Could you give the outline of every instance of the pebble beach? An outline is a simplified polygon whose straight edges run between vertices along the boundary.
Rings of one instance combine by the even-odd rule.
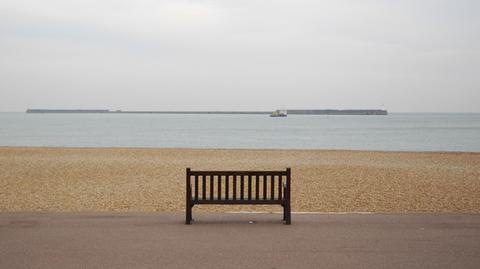
[[[480,213],[480,153],[454,152],[400,152],[321,150],[263,150],[132,148],[53,148],[31,147],[0,147],[0,212],[103,212],[107,211],[134,212],[184,212],[185,202],[185,170],[188,166],[195,170],[284,170],[287,166],[292,168],[292,212],[367,212],[410,213]],[[280,212],[282,207],[268,206],[195,206],[194,211],[212,212],[240,211]]]

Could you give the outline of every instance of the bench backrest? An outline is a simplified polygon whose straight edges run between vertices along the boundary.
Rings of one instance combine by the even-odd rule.
[[[194,201],[219,200],[238,200],[247,201],[270,200],[283,200],[288,198],[290,194],[290,167],[283,171],[193,171],[187,167],[186,172],[187,200],[189,196]]]

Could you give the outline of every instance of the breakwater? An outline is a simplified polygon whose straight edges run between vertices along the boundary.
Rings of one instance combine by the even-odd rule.
[[[264,114],[271,114],[271,111],[129,111],[117,110],[95,109],[27,109],[25,113],[116,113],[139,114],[226,114],[230,115],[239,114],[249,114],[253,115]],[[287,112],[291,115],[388,115],[388,111],[379,109],[350,109],[346,110],[330,109],[288,109]]]
[[[295,115],[388,115],[388,111],[387,110],[375,109],[350,109],[346,110],[330,109],[313,109],[309,110],[301,109],[291,109],[293,110],[288,110],[288,114]]]

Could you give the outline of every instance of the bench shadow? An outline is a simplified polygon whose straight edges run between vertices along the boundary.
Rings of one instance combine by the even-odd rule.
[[[253,217],[248,219],[242,218],[235,219],[235,218],[224,219],[216,218],[211,218],[205,217],[207,218],[199,218],[193,219],[191,224],[189,224],[193,226],[198,225],[210,225],[214,224],[219,225],[230,225],[232,224],[239,225],[285,225],[284,221],[280,219],[259,219],[253,218]]]

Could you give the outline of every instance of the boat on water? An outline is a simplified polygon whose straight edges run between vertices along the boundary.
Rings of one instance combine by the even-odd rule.
[[[283,109],[279,109],[281,110],[276,110],[270,114],[270,117],[287,117],[287,110]]]

